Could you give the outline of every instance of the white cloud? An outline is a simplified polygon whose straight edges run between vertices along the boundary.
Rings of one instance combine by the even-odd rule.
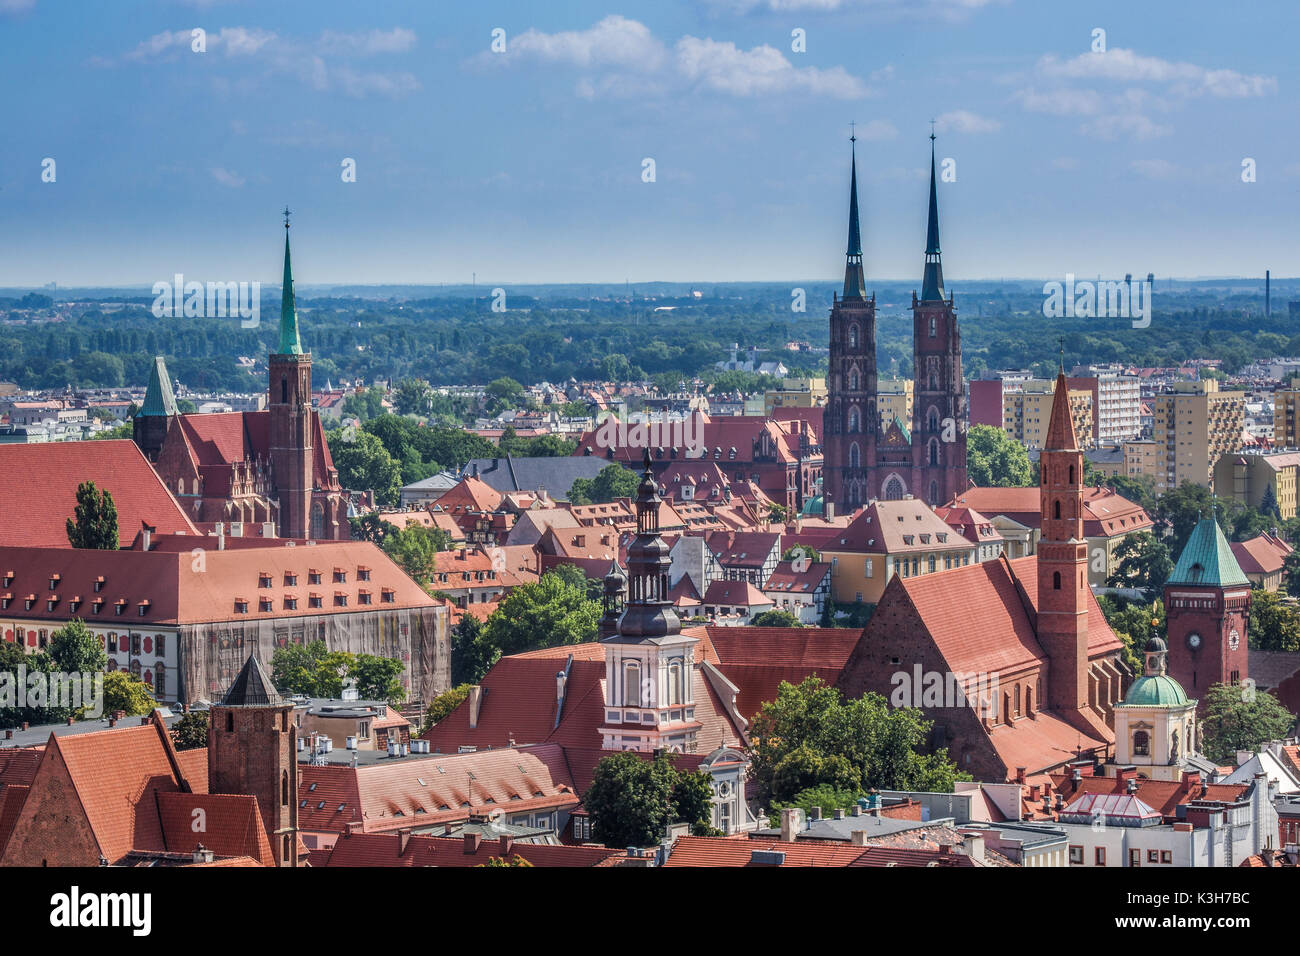
[[[685,78],[714,90],[740,96],[749,96],[791,92],[803,92],[846,99],[867,96],[869,91],[864,83],[838,66],[827,69],[808,67],[797,68],[779,51],[765,44],[745,52],[729,41],[723,42],[686,36],[676,44],[676,61],[678,69]]]
[[[14,14],[26,12],[34,8],[35,4],[35,0],[0,0],[0,14]]]
[[[1042,92],[1032,87],[1015,92],[1014,98],[1019,100],[1024,108],[1029,111],[1057,115],[1095,115],[1104,109],[1104,98],[1094,90],[1058,89]]]
[[[586,30],[557,32],[550,34],[531,29],[508,42],[506,57],[520,56],[531,57],[553,62],[561,62],[580,67],[617,67],[628,70],[650,72],[658,69],[665,61],[666,51],[663,45],[643,23],[612,14]]]
[[[1229,69],[1209,69],[1186,62],[1174,62],[1155,57],[1141,55],[1130,49],[1113,48],[1104,53],[1084,53],[1064,61],[1052,55],[1041,57],[1037,69],[1046,76],[1074,79],[1100,79],[1127,82],[1145,82],[1165,85],[1184,95],[1208,95],[1224,98],[1257,97],[1276,93],[1278,89],[1277,78],[1261,74],[1245,74]]]
[[[210,171],[213,178],[222,185],[233,188],[243,187],[247,179],[233,172],[221,167],[213,167]]]
[[[872,120],[864,124],[860,124],[854,127],[854,135],[861,141],[882,141],[893,140],[899,135],[896,126],[887,120]]]
[[[1122,135],[1141,140],[1147,140],[1170,134],[1173,130],[1170,126],[1159,124],[1142,114],[1117,111],[1098,116],[1084,125],[1084,132],[1093,137],[1110,140],[1118,138]]]
[[[1001,129],[1002,123],[995,119],[983,117],[970,111],[964,110],[957,110],[941,114],[936,119],[936,129],[940,132],[954,132],[972,134],[992,133]]]

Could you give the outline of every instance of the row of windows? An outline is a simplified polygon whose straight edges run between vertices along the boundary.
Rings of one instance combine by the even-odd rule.
[[[1171,850],[1165,850],[1147,849],[1145,853],[1146,863],[1172,865],[1173,861],[1173,854]],[[1069,859],[1071,865],[1083,865],[1085,848],[1078,844],[1069,846]],[[1098,866],[1106,866],[1106,847],[1099,846],[1094,848],[1093,865]],[[1129,866],[1137,867],[1142,865],[1143,851],[1137,848],[1130,848],[1129,853]]]
[[[258,611],[262,613],[274,612],[274,599],[265,597],[258,600]],[[373,592],[363,590],[357,594],[357,604],[365,606],[373,605]],[[308,599],[308,609],[323,609],[323,596],[318,594],[309,594]],[[284,596],[283,601],[283,610],[298,610],[300,600],[295,596]],[[237,599],[234,603],[235,613],[244,614],[249,613],[249,600]],[[333,607],[349,607],[348,595],[339,593],[333,596]],[[395,603],[395,591],[385,588],[381,593],[381,602],[389,604]]]

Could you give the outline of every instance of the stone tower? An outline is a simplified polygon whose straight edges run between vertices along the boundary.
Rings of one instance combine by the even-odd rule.
[[[281,866],[297,867],[298,798],[298,773],[293,705],[281,699],[256,657],[250,656],[221,703],[212,707],[210,714],[208,756],[209,792],[216,794],[250,794],[256,797],[273,851]]]
[[[913,294],[914,344],[914,400],[912,430],[912,493],[934,507],[954,499],[967,489],[966,412],[962,371],[960,333],[953,298],[945,298],[940,249],[935,160],[932,134],[932,148],[927,242],[921,298]]]
[[[288,210],[286,210],[282,300],[278,350],[270,356],[268,402],[270,421],[269,453],[279,502],[279,536],[289,538],[324,537],[324,527],[312,528],[313,456],[313,416],[311,388],[312,355],[303,351],[299,336],[290,259]]]
[[[828,401],[823,420],[823,491],[826,513],[847,514],[878,494],[870,480],[879,428],[875,334],[875,297],[866,298],[856,182],[856,151],[851,156],[851,175],[848,240],[843,294],[834,300],[831,312],[828,379]]]
[[[1164,589],[1169,651],[1169,675],[1191,694],[1203,701],[1210,686],[1217,683],[1238,684],[1248,676],[1247,631],[1251,601],[1250,582],[1240,568],[1215,518],[1211,515],[1201,518],[1188,540]]]
[[[144,400],[132,422],[133,439],[147,459],[152,463],[156,461],[169,427],[179,413],[170,379],[162,356],[156,356],[150,368],[150,375]]]
[[[1046,442],[1040,457],[1041,536],[1037,557],[1038,595],[1037,638],[1049,657],[1045,699],[1039,705],[1057,712],[1065,720],[1088,706],[1088,548],[1082,524],[1083,496],[1082,492],[1083,456],[1074,429],[1068,402],[1068,391],[1063,370],[1058,378]]]

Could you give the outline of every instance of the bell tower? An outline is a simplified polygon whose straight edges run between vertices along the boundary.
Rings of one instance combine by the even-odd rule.
[[[313,411],[311,403],[311,354],[303,351],[300,341],[291,267],[289,239],[289,211],[285,208],[285,240],[281,312],[278,350],[269,357],[269,380],[268,403],[270,422],[269,452],[279,501],[279,535],[286,538],[333,537],[322,529],[315,535],[311,526],[311,509],[313,486]]]
[[[1088,706],[1088,547],[1083,531],[1083,456],[1076,437],[1068,403],[1068,391],[1063,370],[1058,377],[1047,438],[1040,459],[1041,536],[1037,560],[1038,592],[1037,636],[1049,659],[1044,706],[1067,720]]]
[[[945,298],[940,247],[933,131],[927,237],[922,291],[919,299],[913,294],[914,390],[912,433],[913,476],[912,493],[934,507],[952,500],[967,489],[966,408],[962,371],[960,334],[953,297]]]
[[[298,866],[298,768],[296,754],[296,728],[293,718],[294,706],[280,697],[255,655],[249,657],[221,703],[211,707],[209,721],[208,772],[210,793],[255,795],[269,841],[281,867]]]
[[[843,294],[834,299],[830,317],[830,344],[828,378],[828,402],[823,419],[823,500],[843,515],[854,510],[879,494],[870,478],[879,430],[875,333],[875,296],[866,297],[859,219],[854,145],[852,149],[848,239]]]

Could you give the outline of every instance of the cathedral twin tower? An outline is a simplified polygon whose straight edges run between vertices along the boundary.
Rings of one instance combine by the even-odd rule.
[[[921,297],[913,293],[914,379],[912,422],[908,425],[897,419],[882,423],[879,412],[875,338],[875,296],[867,297],[859,222],[855,154],[852,159],[848,243],[843,293],[835,298],[831,312],[827,407],[823,417],[824,497],[841,515],[875,499],[897,500],[911,495],[934,506],[946,503],[967,489],[966,438],[966,404],[962,374],[960,335],[953,298],[945,296],[941,266],[934,153],[932,138],[928,229]]]

